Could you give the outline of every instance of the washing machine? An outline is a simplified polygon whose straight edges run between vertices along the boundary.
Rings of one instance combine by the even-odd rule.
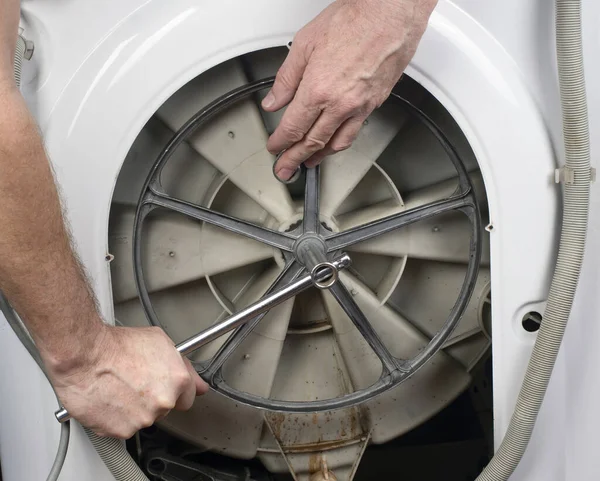
[[[21,89],[40,127],[57,179],[76,246],[107,322],[126,326],[160,325],[177,344],[304,275],[294,247],[310,232],[325,242],[328,259],[347,254],[352,264],[339,273],[338,290],[308,288],[254,320],[194,352],[189,358],[213,387],[189,412],[175,412],[121,446],[150,480],[167,481],[445,479],[475,480],[506,436],[547,305],[561,234],[564,188],[572,179],[565,162],[553,2],[541,0],[439,0],[417,52],[388,100],[366,120],[354,145],[284,185],[273,176],[274,158],[265,147],[283,112],[267,113],[260,106],[296,32],[329,4],[325,1],[224,0],[220,2],[129,0],[94,2],[23,0],[21,26],[32,56],[23,62]],[[597,294],[597,202],[592,187],[588,248],[571,319],[530,442],[511,480],[550,481],[598,479],[600,465],[593,446],[599,418]],[[58,407],[51,385],[3,319],[0,355],[0,453],[4,481],[43,480],[53,463],[62,430],[54,415]],[[599,3],[583,0],[583,44],[592,148],[598,144],[600,62]],[[84,430],[72,420],[70,444],[60,481],[105,481],[142,478],[115,477]],[[319,207],[310,230],[304,221],[311,204]]]

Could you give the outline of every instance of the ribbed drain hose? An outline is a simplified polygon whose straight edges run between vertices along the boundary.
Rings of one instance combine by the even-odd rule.
[[[23,61],[26,49],[26,43],[24,38],[20,34],[17,39],[14,60],[14,76],[17,87],[19,88],[21,84],[22,63]]]
[[[117,481],[149,481],[148,479],[127,451],[122,441],[112,438],[105,438],[97,436],[94,432],[84,427],[85,431],[92,444],[107,467]]]
[[[572,183],[565,183],[564,190],[563,220],[557,261],[545,312],[514,412],[506,434],[497,452],[476,481],[506,481],[516,468],[526,449],[547,388],[571,310],[579,278],[584,252],[588,219],[591,173],[588,122],[583,60],[581,17],[581,0],[556,0],[556,19],[557,51],[566,161],[565,166],[565,179],[571,171],[574,175]]]

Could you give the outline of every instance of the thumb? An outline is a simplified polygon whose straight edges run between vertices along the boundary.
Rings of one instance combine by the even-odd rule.
[[[262,102],[262,106],[264,110],[271,112],[277,111],[287,105],[294,97],[303,76],[307,63],[304,49],[295,42],[292,46],[284,62],[277,73],[274,85]]]
[[[192,365],[188,358],[184,358],[184,362],[195,384],[196,394],[198,396],[202,395],[208,392],[209,388],[208,384],[200,377]]]

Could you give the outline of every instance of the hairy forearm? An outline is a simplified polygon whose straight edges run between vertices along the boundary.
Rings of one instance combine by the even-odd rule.
[[[52,172],[39,134],[22,98],[14,85],[6,83],[0,87],[0,200],[0,286],[28,328],[45,361],[55,369],[71,369],[87,355],[103,329],[103,323],[98,315],[93,297],[77,260],[72,251],[68,233],[63,222],[62,211]]]

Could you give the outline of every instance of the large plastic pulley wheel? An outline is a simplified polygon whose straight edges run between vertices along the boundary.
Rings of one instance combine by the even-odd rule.
[[[480,214],[473,186],[465,165],[447,138],[429,117],[407,100],[394,93],[385,103],[422,123],[442,146],[457,173],[458,188],[451,196],[334,233],[320,221],[319,211],[320,183],[320,168],[308,169],[301,178],[304,182],[304,213],[300,222],[282,232],[249,221],[223,214],[212,208],[195,204],[175,197],[164,190],[161,183],[161,174],[176,150],[200,128],[208,125],[215,116],[271,86],[274,80],[270,78],[251,83],[227,93],[196,113],[175,133],[155,162],[145,182],[136,210],[133,239],[134,275],[139,297],[147,318],[152,325],[162,326],[154,309],[144,276],[143,259],[143,225],[151,211],[158,208],[169,210],[249,238],[279,250],[285,263],[284,269],[268,291],[281,288],[302,274],[307,267],[302,256],[302,245],[307,240],[320,242],[329,261],[342,250],[362,242],[376,238],[418,222],[454,211],[460,211],[469,219],[471,228],[468,264],[465,277],[457,298],[445,322],[427,345],[411,358],[399,358],[392,355],[385,342],[355,301],[352,291],[346,284],[343,277],[327,290],[358,330],[367,346],[376,354],[381,363],[381,374],[378,380],[367,387],[336,398],[305,401],[292,401],[267,398],[233,388],[225,380],[222,369],[224,364],[259,323],[264,315],[237,329],[220,347],[212,358],[194,364],[200,375],[216,391],[241,403],[273,411],[296,412],[321,412],[357,405],[393,388],[406,380],[429,361],[446,343],[465,311],[475,288],[482,251]],[[279,182],[274,176],[271,182]]]

